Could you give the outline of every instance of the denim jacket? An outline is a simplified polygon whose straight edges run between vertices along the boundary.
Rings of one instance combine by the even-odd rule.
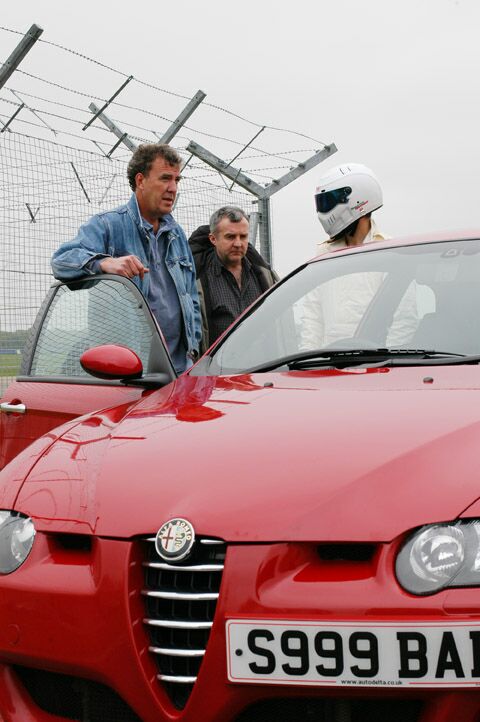
[[[150,264],[150,242],[138,214],[138,208],[135,196],[133,194],[128,203],[113,210],[96,214],[81,226],[75,238],[62,244],[53,254],[51,264],[55,278],[62,281],[76,280],[94,274],[91,262],[108,256],[117,257],[135,254],[147,268]],[[168,233],[168,243],[166,251],[166,264],[178,294],[183,317],[185,336],[188,348],[188,355],[192,357],[198,352],[201,338],[201,320],[193,259],[183,229],[176,223]],[[142,280],[138,275],[132,279],[147,298],[149,289],[149,274],[145,274]]]

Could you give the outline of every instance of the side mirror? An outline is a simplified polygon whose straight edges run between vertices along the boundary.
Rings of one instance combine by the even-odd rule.
[[[143,373],[143,365],[141,360],[137,354],[127,347],[113,344],[108,344],[94,347],[84,352],[80,358],[80,363],[83,369],[91,375],[101,379],[120,379],[127,380],[140,378]]]

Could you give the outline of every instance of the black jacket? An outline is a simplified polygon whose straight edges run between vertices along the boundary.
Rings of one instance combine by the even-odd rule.
[[[207,258],[216,251],[209,238],[210,229],[208,225],[202,225],[193,232],[189,239],[189,243],[195,263],[199,296],[202,318],[202,333],[201,354],[211,345],[209,330],[209,324],[211,308],[208,290],[204,280]],[[259,282],[262,293],[276,283],[280,279],[277,275],[253,246],[249,243],[246,255]]]

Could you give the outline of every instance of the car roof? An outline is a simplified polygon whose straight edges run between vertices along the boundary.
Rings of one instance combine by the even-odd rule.
[[[462,229],[464,230],[424,233],[400,237],[395,237],[356,246],[352,246],[333,250],[329,252],[321,254],[310,259],[309,263],[320,261],[338,254],[345,254],[360,253],[387,248],[394,246],[394,247],[432,243],[467,240],[476,240],[480,239],[480,229]]]

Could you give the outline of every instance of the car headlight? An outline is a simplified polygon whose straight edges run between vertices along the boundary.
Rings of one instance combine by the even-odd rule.
[[[400,551],[396,560],[396,575],[401,587],[416,595],[425,595],[434,593],[448,587],[471,586],[480,585],[480,520],[474,520],[430,525],[419,529],[409,538]]]
[[[22,565],[28,556],[33,545],[35,534],[35,528],[32,520],[28,517],[12,511],[0,510],[0,574],[7,574],[12,572]]]

